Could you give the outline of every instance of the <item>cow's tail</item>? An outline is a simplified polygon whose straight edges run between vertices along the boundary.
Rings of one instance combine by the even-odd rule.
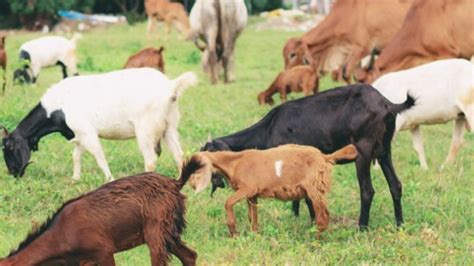
[[[389,111],[394,114],[398,114],[405,111],[409,109],[413,106],[415,105],[416,99],[408,93],[407,94],[407,98],[405,101],[405,102],[398,104],[394,104],[390,102],[389,107]]]

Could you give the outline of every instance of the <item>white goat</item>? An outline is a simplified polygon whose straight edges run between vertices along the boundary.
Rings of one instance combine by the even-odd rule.
[[[22,176],[28,163],[30,150],[36,150],[39,139],[52,132],[59,132],[75,145],[73,156],[74,167],[73,178],[78,180],[80,176],[80,162],[82,153],[86,150],[92,154],[108,180],[113,179],[98,137],[112,139],[127,139],[136,137],[140,149],[144,157],[146,171],[154,171],[157,159],[155,148],[162,137],[173,156],[178,168],[181,168],[183,154],[179,141],[179,137],[177,129],[180,117],[177,100],[186,88],[197,83],[196,75],[190,72],[183,74],[175,80],[170,80],[163,74],[157,70],[149,68],[136,68],[117,71],[104,74],[73,77],[66,79],[51,87],[43,96],[40,103],[20,123],[13,133],[4,135],[4,156],[11,174]]]
[[[372,85],[391,101],[395,103],[400,103],[404,101],[408,91],[416,100],[415,106],[397,116],[396,121],[396,131],[410,129],[412,135],[414,147],[418,155],[422,168],[428,168],[424,151],[422,138],[419,126],[423,124],[441,124],[455,119],[455,126],[450,151],[443,165],[453,161],[462,143],[464,131],[464,126],[470,130],[474,128],[474,65],[469,61],[462,59],[448,59],[437,61],[406,70],[387,74],[376,80]]]
[[[30,61],[29,68],[23,70],[19,69],[15,74],[15,78],[21,75],[28,75],[33,82],[34,83],[42,68],[56,65],[60,65],[62,67],[63,77],[68,77],[67,72],[74,75],[77,75],[76,58],[76,53],[75,53],[77,41],[81,38],[81,35],[76,33],[70,40],[59,36],[48,36],[35,39],[24,43],[20,48],[20,58]],[[27,71],[31,69],[31,73]]]

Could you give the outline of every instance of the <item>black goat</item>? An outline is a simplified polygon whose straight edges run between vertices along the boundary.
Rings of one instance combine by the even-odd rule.
[[[248,149],[266,149],[289,143],[314,146],[324,153],[331,153],[351,143],[355,145],[359,153],[355,161],[360,190],[361,204],[359,223],[360,228],[365,230],[368,226],[370,207],[375,193],[371,182],[370,171],[370,165],[373,158],[378,160],[389,185],[394,205],[396,222],[399,227],[403,222],[401,201],[402,193],[402,187],[393,167],[391,155],[391,142],[394,132],[396,115],[414,105],[415,100],[409,95],[403,104],[394,104],[389,101],[370,85],[357,84],[333,89],[321,93],[285,103],[273,109],[261,120],[252,126],[236,133],[209,141],[201,150],[208,151],[228,150],[237,151]],[[213,176],[213,190],[217,186],[222,186],[222,180],[217,176]],[[299,215],[299,202],[293,202],[293,210],[295,215]],[[311,202],[307,198],[306,202],[313,220],[314,213]]]

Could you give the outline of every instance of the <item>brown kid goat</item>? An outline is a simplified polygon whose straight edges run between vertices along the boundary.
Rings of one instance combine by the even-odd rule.
[[[2,69],[3,75],[2,94],[3,95],[5,91],[6,83],[6,73],[7,59],[7,55],[5,49],[5,42],[6,36],[0,36],[0,68]]]
[[[273,106],[274,102],[272,96],[278,92],[280,93],[280,97],[282,102],[286,102],[287,98],[287,94],[291,92],[303,92],[305,96],[311,95],[318,92],[319,84],[319,78],[316,72],[312,66],[308,65],[298,65],[279,73],[279,74],[275,80],[270,86],[269,88],[259,94],[257,99],[260,105],[268,104]]]
[[[155,68],[159,70],[164,74],[164,61],[162,53],[164,49],[163,45],[159,49],[153,48],[146,48],[129,57],[123,69],[130,68],[135,68],[148,67]]]
[[[185,228],[185,196],[181,194],[180,190],[188,180],[190,175],[202,167],[196,160],[186,164],[178,181],[155,173],[146,173],[127,177],[108,183],[93,191],[67,202],[35,232],[31,233],[19,246],[16,251],[12,251],[8,257],[0,260],[0,266],[59,265],[94,265],[99,264],[103,266],[115,265],[113,254],[146,243],[149,247],[152,265],[166,265],[169,259],[170,253],[175,254],[184,265],[194,265],[198,254],[185,245],[180,236]]]
[[[225,207],[227,214],[227,223],[231,236],[237,235],[235,215],[233,211],[233,206],[242,199],[247,199],[248,205],[248,215],[253,231],[257,231],[257,198],[275,198],[285,201],[309,198],[316,213],[316,224],[319,230],[317,234],[318,238],[322,232],[327,229],[329,221],[329,213],[327,207],[326,196],[330,189],[332,167],[336,162],[344,160],[353,160],[357,155],[357,151],[354,145],[349,145],[329,155],[324,154],[314,147],[289,144],[266,150],[247,150],[239,152],[224,151],[216,152],[200,152],[192,157],[190,163],[199,163],[204,165],[203,169],[198,171],[190,178],[190,184],[198,193],[210,184],[213,171],[217,170],[227,177],[230,185],[237,192],[225,201]]]

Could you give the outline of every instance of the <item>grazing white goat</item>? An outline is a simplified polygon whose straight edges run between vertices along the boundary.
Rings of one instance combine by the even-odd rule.
[[[410,129],[412,135],[414,147],[418,155],[422,169],[428,168],[424,151],[422,138],[419,126],[423,124],[441,124],[455,119],[455,126],[450,151],[443,165],[453,161],[462,143],[464,131],[464,126],[470,130],[474,128],[474,65],[469,61],[462,59],[448,59],[437,61],[406,70],[386,74],[375,81],[372,85],[391,101],[395,103],[400,103],[404,101],[408,92],[417,99],[415,106],[397,116],[396,121],[396,131]]]
[[[22,78],[27,82],[32,81],[34,84],[42,68],[48,67],[56,65],[60,65],[63,73],[63,78],[67,77],[69,72],[70,74],[77,75],[76,59],[76,52],[75,54],[77,40],[81,38],[80,34],[76,33],[70,40],[59,36],[48,36],[35,39],[24,43],[20,48],[20,58],[29,61],[29,64],[15,71],[14,75],[14,79]]]
[[[158,70],[149,68],[133,68],[103,74],[73,77],[64,80],[51,87],[43,96],[40,103],[22,120],[15,131],[10,134],[4,132],[3,146],[4,156],[10,173],[16,176],[22,176],[30,158],[30,150],[36,150],[40,138],[52,132],[59,132],[75,145],[73,156],[74,167],[73,178],[78,180],[80,176],[80,162],[82,153],[86,150],[92,154],[109,181],[113,179],[98,137],[112,139],[127,139],[136,137],[140,150],[144,157],[146,171],[154,171],[157,159],[155,148],[162,137],[173,156],[179,169],[182,165],[183,154],[179,141],[179,137],[177,129],[180,117],[177,100],[186,88],[197,83],[197,77],[191,72],[185,73],[174,80],[170,80]]]

